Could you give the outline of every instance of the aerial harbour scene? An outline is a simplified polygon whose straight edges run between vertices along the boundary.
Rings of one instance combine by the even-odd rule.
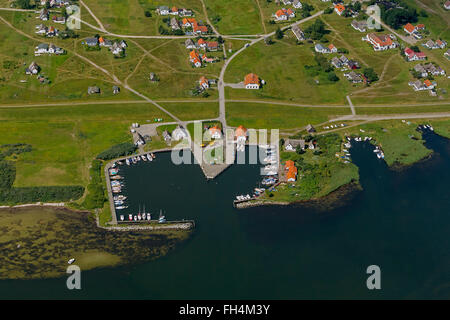
[[[449,211],[450,151],[450,79],[450,1],[432,0],[348,1],[292,0],[126,0],[0,0],[0,235],[0,300],[143,300],[154,301],[215,300],[446,300],[450,298],[450,221]],[[270,308],[260,312],[277,316]]]

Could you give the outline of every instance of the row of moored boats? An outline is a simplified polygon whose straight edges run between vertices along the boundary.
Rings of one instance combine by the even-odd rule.
[[[128,158],[125,161],[127,165],[135,164],[141,161],[147,162],[148,161],[150,162],[154,160],[156,157],[153,153],[149,153],[147,154],[139,155]]]

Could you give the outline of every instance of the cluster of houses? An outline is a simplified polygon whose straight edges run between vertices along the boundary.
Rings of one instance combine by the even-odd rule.
[[[127,48],[127,43],[123,40],[117,41],[109,40],[105,38],[100,36],[101,37],[96,37],[86,38],[85,41],[86,46],[91,47],[97,47],[97,46],[109,48],[113,55],[118,55],[125,51],[126,46]]]
[[[425,29],[425,25],[423,24],[419,24],[415,26],[410,23],[407,23],[404,27],[403,29],[407,34],[412,36],[417,39],[422,39],[422,34],[421,36],[420,31]]]
[[[375,51],[382,51],[397,48],[400,44],[396,41],[396,37],[392,34],[388,35],[382,34],[370,33],[361,39],[364,41],[366,41],[370,43]]]
[[[427,57],[425,53],[423,52],[416,52],[410,48],[408,47],[407,46],[404,50],[405,58],[406,56],[407,61],[412,61],[425,60]]]
[[[193,66],[197,68],[202,67],[203,63],[212,63],[216,61],[216,60],[217,59],[208,57],[206,56],[208,55],[199,53],[197,50],[192,50],[189,55],[190,62],[191,62]]]
[[[302,7],[302,3],[298,0],[282,0],[282,3],[287,6],[290,5],[291,5],[295,8],[297,9],[301,9]]]
[[[286,181],[289,182],[294,182],[297,180],[297,176],[298,170],[295,166],[295,165],[294,161],[290,160],[287,160],[285,163],[285,169]]]
[[[319,53],[327,54],[332,53],[337,53],[338,50],[337,49],[333,44],[331,44],[326,47],[319,43],[315,45],[315,51]]]
[[[216,83],[216,79],[208,79],[204,76],[202,76],[199,80],[199,87],[201,91],[203,91],[209,89],[211,85],[215,85]]]
[[[355,71],[351,71],[347,73],[344,73],[344,77],[346,77],[348,81],[352,82],[353,83],[367,83],[367,79],[363,74],[357,73]]]
[[[48,7],[53,8],[60,8],[71,5],[70,4],[70,2],[66,0],[40,0],[40,5],[46,7],[48,3]]]
[[[433,82],[427,79],[428,80],[422,81],[420,80],[412,81],[408,83],[414,90],[415,91],[419,91],[430,90],[430,94],[433,95],[437,94],[436,93],[434,89],[436,88],[437,84],[434,80]]]
[[[199,35],[208,34],[209,32],[208,26],[203,24],[204,23],[199,22],[194,18],[184,17],[181,21],[176,18],[177,17],[172,17],[170,20],[169,25],[173,31],[177,30],[181,30],[183,28],[186,35]],[[192,29],[192,31],[189,30]]]
[[[344,3],[339,1],[333,3],[334,8],[334,12],[335,12],[340,16],[342,16],[347,9],[347,12],[350,16],[355,17],[358,15],[358,12],[357,12],[350,7],[346,7]]]
[[[189,17],[194,16],[194,15],[193,11],[189,9],[181,8],[174,7],[170,8],[167,6],[159,6],[156,10],[157,13],[162,16],[172,15],[182,17]]]
[[[50,26],[48,27],[43,24],[39,24],[41,25],[36,25],[35,29],[36,29],[35,33],[47,37],[53,37],[58,36],[59,32],[59,30],[52,26]]]
[[[429,49],[444,49],[447,45],[446,41],[439,39],[435,41],[434,41],[431,39],[429,40],[423,44],[423,46]]]
[[[53,54],[57,55],[64,54],[65,52],[63,49],[58,47],[53,44],[50,44],[42,43],[35,47],[35,56],[39,56],[43,54]]]
[[[293,9],[289,8],[287,9],[283,8],[278,10],[271,16],[273,17],[275,21],[285,21],[296,17],[295,12]]]
[[[420,76],[424,78],[428,76],[436,76],[445,75],[445,71],[440,67],[439,66],[432,63],[427,63],[429,64],[418,64],[413,68]]]
[[[185,41],[185,45],[186,49],[194,50],[197,49],[202,49],[208,51],[217,51],[219,48],[219,43],[216,41],[207,41],[202,38],[199,38],[196,43],[193,39],[188,39]]]
[[[39,73],[40,69],[40,68],[37,64],[37,63],[33,61],[26,69],[25,72],[28,75],[35,75]]]
[[[89,86],[87,92],[89,95],[96,94],[100,94],[101,92],[100,88],[97,86]],[[112,89],[113,94],[118,94],[120,91],[120,87],[116,86],[113,86]]]
[[[341,55],[338,59],[338,57],[333,57],[330,62],[335,68],[342,69],[350,69],[352,70],[361,68],[358,62],[354,60],[348,59],[345,55]]]
[[[360,32],[366,32],[367,28],[368,28],[367,23],[365,20],[361,21],[353,20],[351,24],[352,27],[356,30]]]
[[[303,139],[286,139],[284,145],[284,147],[285,151],[289,151],[293,152],[297,150],[297,148],[301,148],[302,150],[311,149],[311,150],[315,149],[315,143],[312,141],[307,142]]]

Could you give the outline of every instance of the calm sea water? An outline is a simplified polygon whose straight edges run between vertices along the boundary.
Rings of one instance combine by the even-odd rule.
[[[426,146],[436,151],[431,159],[399,172],[392,171],[372,153],[373,147],[365,143],[355,144],[351,151],[353,161],[359,166],[362,190],[345,206],[326,212],[320,212],[302,207],[267,207],[239,210],[232,208],[232,200],[237,194],[248,193],[260,179],[258,165],[232,166],[214,181],[206,181],[197,165],[174,166],[170,161],[170,154],[161,154],[152,164],[144,163],[124,168],[131,211],[137,211],[140,205],[153,212],[163,209],[168,219],[195,219],[198,225],[192,238],[161,259],[139,265],[82,272],[82,290],[76,292],[67,290],[65,284],[66,278],[28,281],[0,281],[0,298],[89,298],[180,299],[253,298],[257,299],[338,298],[450,298],[450,201],[449,197],[450,165],[450,141],[433,134],[425,134]],[[381,267],[381,290],[371,291],[366,288],[366,267],[374,264]]]

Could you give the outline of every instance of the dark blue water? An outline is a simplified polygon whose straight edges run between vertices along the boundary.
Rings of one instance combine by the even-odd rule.
[[[435,150],[432,158],[401,171],[390,171],[383,161],[378,160],[368,143],[357,143],[351,150],[353,162],[360,167],[360,179],[363,190],[355,194],[352,200],[336,209],[325,212],[300,206],[292,207],[266,207],[237,210],[231,206],[235,195],[249,192],[260,179],[259,166],[241,165],[231,167],[215,180],[206,182],[199,167],[195,165],[174,166],[170,161],[170,154],[161,154],[152,164],[144,163],[124,169],[131,210],[135,212],[141,204],[153,212],[163,209],[168,219],[195,219],[197,224],[193,237],[166,256],[158,260],[139,265],[89,271],[82,274],[82,291],[73,292],[66,289],[65,278],[30,281],[0,281],[0,298],[125,298],[166,299],[267,298],[271,299],[324,298],[450,298],[450,201],[448,192],[450,175],[450,144],[448,139],[426,133],[427,147]],[[371,291],[366,288],[366,267],[374,264],[381,267],[381,290]]]

